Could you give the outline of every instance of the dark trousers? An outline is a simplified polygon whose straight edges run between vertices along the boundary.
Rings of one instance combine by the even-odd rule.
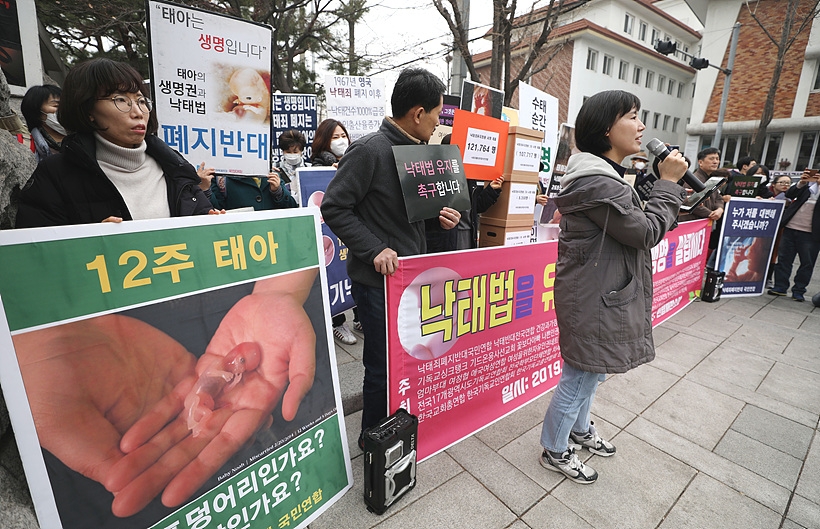
[[[346,319],[346,315],[344,312],[332,317],[332,327],[336,327],[340,326],[345,323]],[[354,321],[359,321],[358,308],[354,306],[353,308],[354,316]]]
[[[363,385],[363,402],[362,425],[363,430],[376,424],[382,419],[388,415],[387,404],[387,350],[386,327],[385,292],[383,288],[373,287],[352,281],[352,293],[358,308],[359,317],[363,330],[364,337],[363,354],[363,363],[365,370]]]
[[[820,242],[813,239],[812,233],[785,228],[781,237],[774,277],[774,289],[783,292],[788,290],[791,274],[795,256],[799,257],[800,265],[794,277],[793,294],[805,294],[808,285],[820,250]]]

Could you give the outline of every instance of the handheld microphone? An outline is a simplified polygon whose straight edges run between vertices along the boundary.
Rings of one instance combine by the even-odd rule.
[[[670,152],[666,145],[661,140],[654,138],[647,143],[647,150],[648,150],[662,161],[670,154]],[[682,178],[696,193],[703,191],[705,189],[704,185],[688,168]]]

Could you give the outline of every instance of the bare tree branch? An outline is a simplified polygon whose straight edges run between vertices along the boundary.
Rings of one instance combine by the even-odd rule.
[[[465,62],[472,80],[478,81],[479,77],[474,65],[468,46],[468,42],[467,31],[464,24],[459,10],[455,0],[448,0],[453,11],[452,15],[444,6],[441,0],[433,0],[433,4],[441,15],[446,21],[454,39],[455,48],[458,50]]]
[[[747,0],[746,5],[751,17],[776,47],[777,54],[768,91],[758,126],[754,133],[749,147],[750,153],[757,160],[761,159],[769,125],[774,117],[774,104],[780,78],[785,62],[787,53],[799,35],[811,26],[814,19],[820,15],[818,8],[819,0],[813,0],[809,2],[810,8],[803,13],[798,13],[800,0],[788,0],[785,18],[782,25],[779,40],[773,37],[757,14],[757,5],[754,11],[749,7]]]

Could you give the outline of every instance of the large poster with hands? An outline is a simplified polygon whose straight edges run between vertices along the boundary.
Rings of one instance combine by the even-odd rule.
[[[352,481],[327,310],[327,282],[322,261],[318,214],[303,210],[284,211],[12,231],[0,233],[0,378],[41,527],[149,528],[166,529],[217,527],[305,527],[348,489]]]

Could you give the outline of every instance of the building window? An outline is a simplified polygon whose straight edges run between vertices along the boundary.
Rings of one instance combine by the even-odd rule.
[[[635,17],[629,13],[626,13],[625,16],[623,29],[626,34],[632,35]]]
[[[649,118],[649,111],[645,109],[641,111],[641,121],[645,126],[648,122]]]
[[[668,83],[667,92],[668,95],[673,95],[675,86],[675,80],[673,79],[669,79]]]
[[[592,48],[588,48],[588,54],[586,63],[586,67],[588,70],[597,71],[597,62],[598,52]]]
[[[710,147],[715,147],[719,149],[721,153],[721,164],[729,163],[734,165],[739,157],[749,152],[749,147],[751,140],[751,135],[728,135],[721,137],[721,145],[714,145],[714,136],[702,136],[701,141],[702,145],[700,150]]]
[[[633,71],[633,83],[637,85],[640,85],[642,71],[641,67],[637,66],[634,66]]]
[[[683,98],[683,95],[684,83],[680,83],[678,84],[677,97],[679,98]]]
[[[653,128],[656,129],[660,126],[659,125],[661,114],[656,112],[653,115]]]
[[[653,27],[652,30],[651,34],[650,45],[654,45],[657,40],[659,40],[660,36],[660,31],[656,28]]]
[[[673,133],[677,133],[678,125],[679,127],[680,118],[676,117],[673,119],[672,130]]]
[[[602,73],[606,75],[612,75],[612,69],[614,61],[613,57],[608,55],[604,55],[603,60],[602,69]]]
[[[638,39],[645,42],[647,36],[648,26],[646,22],[641,21],[639,24]]]
[[[620,62],[619,71],[619,79],[622,80],[626,81],[628,77],[628,75],[629,63],[625,61],[621,60]]]
[[[779,169],[778,164],[780,149],[783,137],[782,133],[778,133],[776,134],[769,134],[764,149],[762,157],[765,166],[771,169]]]
[[[818,60],[818,65],[814,83],[812,89],[815,90],[820,90],[820,60]]]
[[[663,125],[662,129],[665,131],[668,130],[669,123],[670,119],[670,116],[668,115],[664,115],[663,121]]]
[[[663,75],[659,75],[658,78],[657,91],[662,92],[663,92],[664,89],[666,84],[666,77]]]
[[[798,153],[797,160],[792,170],[797,171],[801,171],[808,167],[813,167],[816,159],[817,151],[818,131],[808,131],[802,133]]]
[[[651,89],[653,85],[654,79],[654,72],[648,70],[646,76],[645,87]]]

